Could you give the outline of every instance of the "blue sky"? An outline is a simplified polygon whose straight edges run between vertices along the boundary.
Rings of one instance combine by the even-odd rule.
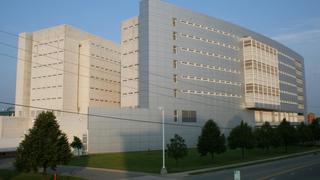
[[[320,0],[270,0],[266,1],[246,0],[168,0],[166,1],[177,5],[240,25],[265,35],[279,41],[304,56],[306,68],[308,110],[320,114],[320,19]],[[49,27],[61,24],[69,24],[89,32],[119,43],[120,35],[120,22],[128,18],[138,15],[138,8],[139,0],[119,0],[115,1],[107,0],[56,0],[52,1],[46,0],[32,0],[28,1],[10,0],[0,0],[0,52],[16,57],[16,49],[11,49],[1,45],[3,43],[17,45],[17,38],[1,33],[1,31],[6,31],[17,34],[21,32],[31,32],[42,28]],[[0,67],[0,101],[5,101],[14,102],[15,86],[16,60],[9,58],[0,55],[1,64]]]

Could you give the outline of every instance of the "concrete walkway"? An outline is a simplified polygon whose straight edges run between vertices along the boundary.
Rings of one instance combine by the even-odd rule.
[[[82,177],[82,178],[90,180],[104,180],[108,179],[117,180],[123,180],[127,179],[138,180],[157,180],[164,179],[171,180],[180,179],[175,177],[163,176],[154,174],[135,172],[130,172],[122,170],[103,169],[99,168],[84,167],[72,166],[58,166],[57,171],[58,174],[63,175]],[[0,159],[0,169],[9,169],[13,170],[14,169],[13,164],[13,158],[7,158],[3,159]],[[49,170],[48,173],[53,173],[55,172]]]

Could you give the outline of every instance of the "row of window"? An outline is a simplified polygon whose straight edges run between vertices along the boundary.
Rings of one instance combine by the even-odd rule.
[[[42,98],[32,99],[32,101],[38,101],[51,100],[59,100],[63,98],[61,97],[49,97],[47,98]]]
[[[123,30],[125,30],[133,28],[138,26],[140,24],[133,24],[135,25],[126,26],[128,27],[123,27]]]
[[[108,89],[98,88],[90,87],[91,90],[101,91],[113,93],[117,93],[120,94],[120,92],[118,91]]]
[[[212,27],[210,27],[203,25],[188,21],[180,19],[181,20],[177,20],[177,18],[173,18],[173,26],[175,26],[177,22],[198,28],[206,30],[210,32],[213,32],[224,36],[231,37],[237,39],[239,39],[239,37],[234,34],[220,30],[216,28]]]
[[[102,45],[92,42],[91,41],[91,45],[104,50],[109,51],[113,53],[119,54],[120,56],[121,53],[110,48],[102,46]]]
[[[302,68],[302,64],[300,62],[296,61],[295,62],[295,66],[299,68]]]
[[[247,84],[246,85],[246,93],[252,93],[261,94],[263,95],[274,96],[278,97],[279,95],[279,88],[272,87],[259,84],[251,83]]]
[[[224,80],[220,80],[207,78],[194,76],[181,76],[182,79],[186,79],[197,80],[210,82],[215,83],[227,84],[230,85],[241,86],[241,83],[239,82],[235,82]]]
[[[244,42],[244,46],[246,47],[250,46],[251,47],[255,47],[265,52],[267,52],[267,54],[270,54],[277,55],[277,51],[274,47],[273,49],[272,47],[260,42],[253,39],[249,39],[251,40],[245,40]]]
[[[285,100],[281,100],[280,102],[286,104],[297,105],[297,102],[289,101]]]
[[[295,93],[290,92],[282,90],[280,92],[283,94],[289,94],[287,95],[297,96],[297,94]]]
[[[120,74],[120,72],[115,70],[109,69],[102,66],[92,65],[90,66],[93,68],[95,68],[101,70],[99,69],[106,71],[112,72]]]
[[[202,64],[190,62],[184,61],[179,61],[180,64],[192,66],[196,67],[209,69],[217,71],[228,72],[236,74],[241,74],[241,72],[236,70],[232,69],[223,68],[219,66],[210,65],[206,64]]]
[[[123,40],[122,43],[127,43],[128,42],[137,40],[139,37],[137,35],[136,37],[128,39],[129,40]]]
[[[254,69],[260,71],[270,74],[275,75],[277,76],[278,74],[278,68],[274,66],[271,66],[267,64],[254,60],[246,60],[245,63],[245,68],[246,70],[250,70]]]
[[[212,44],[220,46],[231,49],[238,51],[239,51],[239,48],[235,46],[233,46],[229,44],[229,45],[224,43],[213,40],[211,40],[195,36],[187,34],[181,33],[179,34],[183,37],[184,37],[195,40],[201,41]],[[175,31],[174,33],[176,33]],[[175,37],[175,35],[173,36]],[[175,38],[173,39],[175,40]]]
[[[113,83],[121,83],[118,81],[116,81],[105,78],[100,77],[96,76],[90,76],[91,79],[93,79],[105,81]]]
[[[47,75],[41,76],[35,76],[31,78],[33,79],[39,79],[43,78],[52,77],[62,76],[64,74],[60,73],[58,74]]]
[[[279,54],[293,61],[293,62],[297,62],[295,59],[287,55],[282,52],[278,52],[278,54]]]
[[[122,66],[123,69],[128,68],[134,67],[138,67],[140,65],[138,64],[133,64],[126,66]]]
[[[115,101],[103,99],[98,99],[90,98],[90,101],[101,102],[112,103],[119,104],[120,102],[119,101]]]
[[[40,53],[36,52],[33,56],[34,58],[38,57],[51,55],[54,54],[62,53],[65,51],[63,50],[58,50],[60,51],[55,51],[44,53]]]
[[[296,70],[296,74],[300,76],[303,76],[302,72],[298,70]]]
[[[105,61],[112,62],[117,64],[121,64],[119,63],[121,62],[113,60],[109,58],[97,55],[92,53],[91,56],[98,59]]]
[[[36,90],[45,89],[58,88],[64,87],[62,85],[58,85],[56,86],[50,86],[42,87],[32,88],[32,90]]]
[[[303,104],[299,104],[298,107],[300,109],[304,109],[304,105]]]
[[[225,60],[237,62],[239,62],[242,60],[235,58],[231,58],[233,57],[218,54],[210,52],[206,52],[206,51],[199,50],[188,48],[181,47],[179,48],[183,51],[190,52],[197,54],[199,54],[207,56],[214,57]],[[173,53],[176,54],[177,52],[177,47],[175,46],[173,46]]]
[[[132,81],[136,81],[140,78],[137,77],[135,78],[123,79],[122,82]]]
[[[280,74],[291,77],[296,79],[296,76],[283,71],[279,71]]]
[[[297,69],[293,66],[288,64],[281,61],[279,61],[279,63],[291,69],[295,70]]]
[[[58,40],[54,40],[47,42],[43,43],[39,43],[35,42],[34,47],[40,46],[43,45],[48,45],[56,43],[58,43],[59,40],[60,42],[64,41],[64,39],[60,39]]]
[[[127,55],[131,54],[138,53],[138,50],[134,50],[136,51],[132,51],[125,53],[121,54],[123,55]]]
[[[296,82],[299,84],[303,85],[303,81],[300,79],[296,79]]]
[[[60,61],[60,62],[45,64],[43,64],[36,66],[31,67],[35,69],[36,68],[46,67],[53,66],[61,64],[63,64],[63,61]]]
[[[134,92],[132,92],[122,93],[123,96],[133,95],[134,94],[138,94],[140,92],[136,91]]]
[[[295,84],[284,81],[281,81],[280,79],[280,83],[283,84],[288,85],[293,87],[297,87],[297,85]]]
[[[189,94],[204,95],[214,96],[223,97],[230,97],[241,98],[242,96],[238,94],[233,94],[222,92],[211,92],[205,91],[189,90],[180,90],[181,93]]]

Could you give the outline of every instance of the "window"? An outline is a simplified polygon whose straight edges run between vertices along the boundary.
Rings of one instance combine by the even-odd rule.
[[[174,122],[177,122],[178,120],[178,111],[176,110],[174,110]]]
[[[172,20],[172,24],[174,28],[176,26],[177,18],[173,18]]]
[[[176,69],[177,67],[177,60],[173,60],[173,68]]]
[[[174,97],[177,97],[177,89],[174,89]]]
[[[182,122],[196,122],[196,111],[187,111],[183,110],[182,113]]]
[[[176,54],[177,54],[177,46],[174,45],[173,48],[173,53]]]
[[[177,40],[177,32],[173,32],[173,40]]]
[[[173,78],[174,83],[178,82],[177,81],[177,75],[175,74],[174,73]]]

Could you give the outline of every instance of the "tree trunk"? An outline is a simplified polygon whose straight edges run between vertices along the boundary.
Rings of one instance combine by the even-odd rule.
[[[242,154],[242,159],[244,159],[244,148],[241,148]]]
[[[46,163],[43,165],[43,173],[45,176],[47,167]]]
[[[79,148],[77,148],[78,152],[78,156],[80,156],[80,152]]]
[[[287,154],[287,144],[285,144],[285,151]]]

